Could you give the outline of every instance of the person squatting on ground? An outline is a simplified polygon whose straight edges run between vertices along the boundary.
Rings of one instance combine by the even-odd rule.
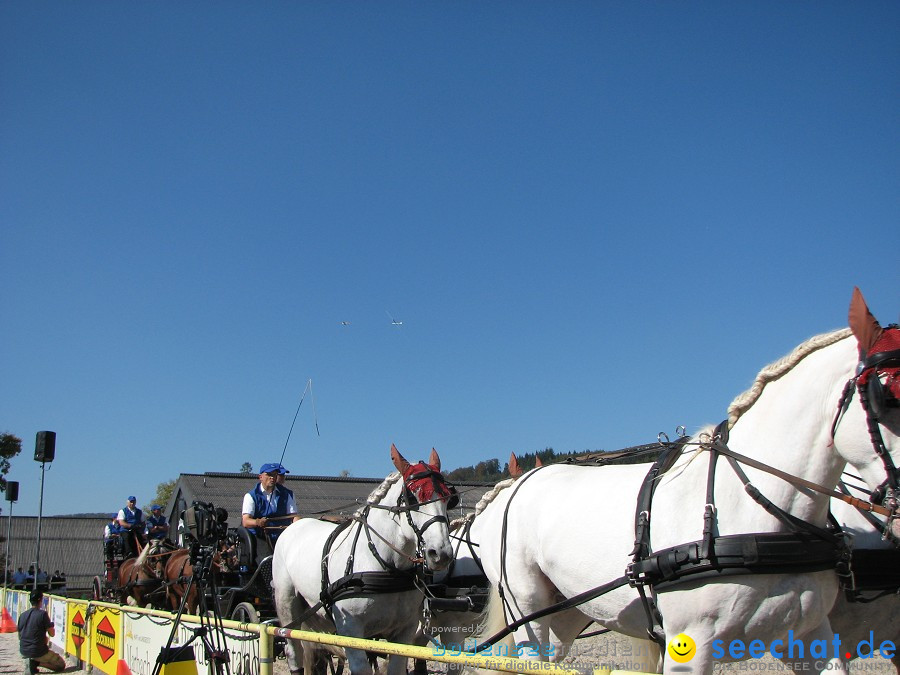
[[[272,552],[280,532],[288,525],[299,518],[292,493],[277,482],[283,467],[276,463],[266,463],[260,468],[259,483],[244,496],[242,507],[242,526],[246,528],[261,541],[266,540]]]
[[[17,628],[19,634],[20,654],[28,660],[28,673],[39,673],[38,666],[42,666],[54,672],[62,672],[66,667],[66,662],[61,656],[49,648],[49,637],[55,636],[55,627],[46,611],[41,608],[43,594],[39,589],[30,593],[31,608],[23,613],[18,619]]]
[[[136,507],[136,496],[128,496],[126,506],[121,509],[117,515],[118,522],[125,532],[125,537],[126,557],[136,556],[140,552],[140,548],[145,544],[144,533],[144,523],[142,510]]]

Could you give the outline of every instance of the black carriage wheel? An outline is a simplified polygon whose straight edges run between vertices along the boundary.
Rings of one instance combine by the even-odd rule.
[[[240,622],[254,624],[259,623],[259,614],[252,604],[246,602],[242,602],[237,604],[232,612],[231,619]]]
[[[102,600],[102,584],[101,580],[99,576],[95,576],[92,581],[92,598],[94,601],[98,601]]]

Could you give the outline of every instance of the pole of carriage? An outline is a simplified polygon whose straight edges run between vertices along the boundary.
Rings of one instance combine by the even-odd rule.
[[[5,558],[4,587],[7,588],[9,584],[9,575],[10,565],[9,561],[11,530],[12,504],[18,499],[18,492],[19,486],[18,482],[12,481],[7,481],[5,490],[6,500],[9,501],[8,525],[7,530]]]
[[[52,431],[39,431],[36,436],[36,440],[34,460],[41,463],[41,481],[37,535],[35,561],[35,568],[33,588],[35,591],[38,586],[38,580],[40,573],[40,551],[42,520],[42,508],[44,485],[45,463],[52,462],[55,457],[55,451],[56,433]]]

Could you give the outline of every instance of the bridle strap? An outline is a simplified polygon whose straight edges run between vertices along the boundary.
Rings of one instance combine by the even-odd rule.
[[[869,511],[887,516],[891,515],[891,511],[883,506],[850,496],[832,489],[785,472],[734,451],[717,439],[713,439],[711,445],[716,451],[739,462],[775,476],[791,484],[809,489],[845,502],[863,511]]]

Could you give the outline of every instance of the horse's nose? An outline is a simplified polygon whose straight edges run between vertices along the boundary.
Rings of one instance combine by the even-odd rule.
[[[447,547],[441,548],[428,548],[426,551],[426,563],[428,568],[433,571],[442,571],[448,567],[452,559],[452,550]]]

